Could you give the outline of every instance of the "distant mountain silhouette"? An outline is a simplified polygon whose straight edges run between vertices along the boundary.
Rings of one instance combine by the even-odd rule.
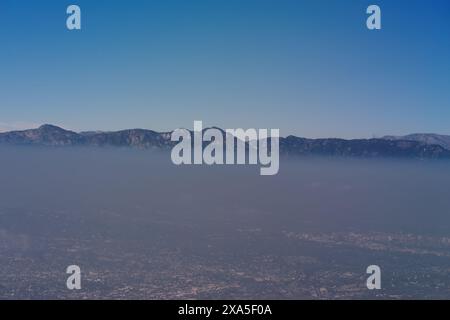
[[[36,129],[32,129],[21,131],[16,131],[0,133],[0,144],[19,145],[61,146],[114,146],[119,147],[162,148],[171,144],[170,137],[170,133],[158,133],[150,130],[138,129],[134,129],[112,132],[84,132],[78,133],[66,130],[56,126],[46,124]]]
[[[45,124],[37,129],[32,129],[21,131],[15,131],[4,133],[0,133],[0,143],[15,145],[32,145],[55,146],[82,145],[85,141],[83,136],[77,133],[52,125]]]
[[[380,139],[355,139],[349,140],[332,138],[322,139],[310,139],[291,136],[280,138],[280,153],[284,155],[312,155],[354,157],[396,157],[419,158],[450,158],[450,151],[443,146],[442,138],[448,136],[430,135],[413,135],[402,137],[384,137]],[[92,131],[78,133],[66,130],[56,126],[47,124],[35,129],[0,133],[0,145],[62,146],[131,147],[146,149],[170,149],[175,143],[170,140],[170,132],[161,133],[150,130],[140,129],[133,129],[111,132]]]
[[[417,141],[422,142],[428,144],[439,145],[448,150],[450,150],[450,136],[448,135],[429,134],[417,133],[418,134],[413,134],[402,136],[387,136],[383,137],[383,139],[392,140],[404,140]]]
[[[399,140],[375,139],[354,139],[350,140],[330,138],[324,139],[309,139],[292,136],[280,140],[280,152],[295,155],[317,155],[350,157],[397,157],[420,158],[450,158],[450,151],[438,145],[427,144],[419,141]]]

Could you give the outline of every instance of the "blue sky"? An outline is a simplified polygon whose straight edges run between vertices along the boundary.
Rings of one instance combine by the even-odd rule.
[[[194,120],[203,120],[205,125],[227,128],[280,128],[282,136],[292,134],[309,137],[366,137],[417,132],[450,133],[450,0],[398,0],[394,1],[332,0],[191,0],[125,1],[1,0],[0,8],[0,130],[51,123],[75,130],[111,130],[140,127],[164,131],[180,127],[192,127]],[[380,5],[382,12],[382,31],[369,31],[366,27],[366,7],[371,4]],[[66,7],[77,3],[82,9],[82,31],[66,30]]]

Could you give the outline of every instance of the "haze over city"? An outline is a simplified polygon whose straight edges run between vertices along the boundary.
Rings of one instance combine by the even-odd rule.
[[[211,0],[97,1],[1,0],[0,5],[0,269],[0,300],[93,299],[185,300],[248,299],[298,300],[303,299],[450,299],[450,81],[450,2],[446,0],[377,0],[375,5],[367,0]],[[229,135],[228,127],[254,130],[253,138],[239,140],[242,153],[234,152],[235,135]],[[377,8],[378,27],[370,28],[368,7]],[[174,139],[173,129],[186,139],[180,142]]]

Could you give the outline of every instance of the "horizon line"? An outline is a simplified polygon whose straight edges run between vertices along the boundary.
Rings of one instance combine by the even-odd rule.
[[[12,125],[10,129],[4,130],[0,129],[0,134],[3,134],[15,132],[21,132],[31,130],[36,130],[41,128],[45,126],[50,126],[58,128],[66,131],[70,131],[79,134],[87,133],[91,132],[96,133],[111,133],[130,130],[141,130],[152,131],[159,134],[165,134],[170,133],[178,129],[185,129],[189,131],[193,131],[193,130],[181,127],[177,128],[167,131],[158,131],[151,129],[139,127],[110,130],[78,130],[72,129],[62,125],[58,125],[49,123],[44,123],[39,125],[38,124],[34,124],[27,127],[13,128]],[[283,136],[280,135],[280,138],[295,137],[299,138],[312,139],[314,140],[319,139],[329,139],[352,140],[360,140],[381,139],[387,137],[395,137],[399,138],[412,135],[427,135],[450,136],[450,134],[445,134],[433,132],[412,132],[414,133],[400,134],[387,134],[379,136],[373,135],[372,137],[358,138],[352,137],[354,138],[328,137],[314,137],[314,138],[302,136],[298,136],[294,134],[290,134]],[[219,126],[208,126],[202,129],[204,130],[214,128],[226,131]],[[245,130],[245,128],[241,128]]]

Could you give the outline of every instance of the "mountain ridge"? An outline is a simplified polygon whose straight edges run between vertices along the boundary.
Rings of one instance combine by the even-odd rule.
[[[395,136],[391,135],[387,136],[384,136],[383,139],[392,140],[407,140],[423,142],[427,144],[434,144],[439,145],[448,150],[450,150],[450,135],[443,135],[431,133],[413,133],[415,134],[411,134],[402,136]]]
[[[280,137],[280,153],[284,155],[314,155],[350,157],[396,157],[419,158],[450,158],[450,150],[439,144],[429,143],[434,141],[423,137],[419,141],[419,137],[410,135],[403,139],[399,137],[391,136],[369,139],[351,139],[329,138],[313,139],[298,137],[291,135],[286,137]],[[171,132],[158,132],[146,129],[128,129],[116,131],[101,131],[75,132],[50,124],[43,124],[40,128],[0,133],[0,145],[25,145],[65,147],[70,146],[117,147],[131,147],[145,149],[169,149],[177,143],[170,140]],[[441,137],[443,135],[434,135]]]

